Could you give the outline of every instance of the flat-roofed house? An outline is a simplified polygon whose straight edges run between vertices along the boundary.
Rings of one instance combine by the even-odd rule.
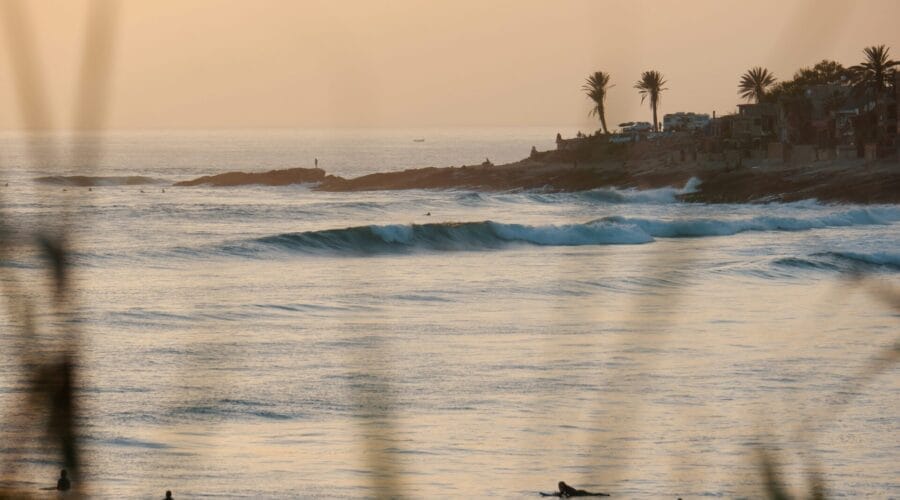
[[[753,104],[738,104],[738,113],[735,117],[732,126],[732,137],[739,141],[747,143],[762,143],[775,138],[779,119],[779,113],[778,106],[773,103],[757,103]]]

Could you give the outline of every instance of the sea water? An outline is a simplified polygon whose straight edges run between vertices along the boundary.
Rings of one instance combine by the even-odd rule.
[[[385,483],[404,496],[420,498],[484,496],[524,499],[555,488],[557,481],[626,498],[759,497],[762,493],[761,452],[774,458],[786,487],[801,494],[817,471],[831,496],[900,496],[900,384],[896,365],[877,363],[896,344],[900,315],[883,294],[900,286],[900,206],[834,205],[811,200],[788,204],[705,205],[680,203],[676,195],[696,188],[697,183],[647,191],[609,188],[577,193],[428,190],[321,193],[308,186],[170,187],[172,182],[215,173],[313,166],[344,176],[408,168],[512,161],[526,156],[532,145],[549,150],[558,129],[110,133],[102,138],[99,160],[80,166],[72,149],[97,137],[2,135],[2,215],[14,248],[3,265],[3,281],[18,280],[36,304],[48,302],[47,273],[28,236],[40,227],[68,226],[79,339],[81,431],[90,496],[100,498],[152,498],[171,488],[177,498],[373,497]],[[17,322],[7,314],[0,354],[0,401],[5,423],[23,409],[24,388],[13,354]],[[16,465],[18,486],[29,490],[52,484],[61,465],[53,456],[0,444],[0,460]],[[57,177],[71,175],[107,177],[89,190]],[[46,335],[58,329],[52,316],[38,312],[37,328]]]

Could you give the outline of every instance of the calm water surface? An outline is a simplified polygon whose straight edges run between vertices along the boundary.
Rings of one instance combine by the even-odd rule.
[[[20,137],[4,136],[3,215],[18,234],[59,221],[59,210],[72,207],[77,295],[82,313],[84,431],[92,496],[104,498],[149,498],[171,488],[178,497],[373,497],[371,464],[386,458],[395,463],[403,493],[411,497],[533,497],[562,481],[628,498],[760,496],[756,449],[777,449],[788,484],[800,490],[810,465],[820,468],[833,497],[898,497],[900,473],[900,380],[895,366],[857,387],[856,378],[897,338],[899,314],[842,276],[851,269],[869,271],[875,284],[900,287],[900,207],[824,205],[813,201],[781,205],[684,205],[673,198],[684,187],[646,192],[603,190],[574,194],[437,191],[317,193],[305,187],[173,188],[165,184],[215,172],[309,166],[316,156],[327,171],[347,175],[403,168],[514,160],[526,155],[532,144],[549,149],[557,129],[116,134],[107,140],[103,162],[90,175],[151,177],[151,184],[82,188],[33,181],[37,176],[84,174],[87,168],[65,168],[66,154],[34,166]],[[5,335],[0,370],[0,401],[7,415],[16,411],[21,386]],[[52,482],[59,464],[31,453],[19,466],[25,486],[36,488]],[[3,265],[38,292],[46,274],[25,248]],[[38,318],[49,332],[52,317]]]

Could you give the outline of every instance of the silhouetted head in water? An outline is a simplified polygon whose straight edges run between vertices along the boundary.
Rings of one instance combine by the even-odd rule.
[[[58,480],[56,489],[60,491],[68,491],[71,487],[70,481],[67,476],[67,472],[64,468],[60,473],[60,477]]]
[[[169,490],[167,490],[165,495],[166,495],[164,500],[173,500],[172,492]]]
[[[595,496],[609,496],[609,494],[603,493],[596,493],[577,489],[568,485],[563,480],[558,483],[559,492],[550,494],[541,493],[541,496],[557,496],[561,498]]]
[[[559,491],[561,495],[567,496],[575,494],[577,490],[574,488],[568,485],[563,481],[560,481],[558,484]]]

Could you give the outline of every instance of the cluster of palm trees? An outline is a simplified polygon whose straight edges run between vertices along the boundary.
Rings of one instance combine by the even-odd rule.
[[[597,115],[600,121],[602,133],[608,134],[609,130],[606,124],[605,109],[605,100],[608,89],[615,85],[610,85],[610,74],[602,71],[597,71],[589,76],[582,88],[593,102],[590,115]],[[649,97],[650,106],[653,114],[653,125],[654,131],[659,132],[659,123],[657,117],[657,110],[662,92],[669,89],[663,87],[667,82],[660,72],[652,70],[642,72],[641,78],[633,87],[639,91],[642,105]]]
[[[889,54],[889,48],[884,45],[866,47],[863,51],[865,59],[861,64],[845,69],[838,63],[831,61],[824,61],[818,64],[811,70],[807,69],[799,71],[795,76],[794,80],[799,80],[805,78],[805,72],[810,72],[824,74],[831,74],[832,78],[841,77],[856,90],[860,92],[871,92],[877,103],[886,89],[893,84],[895,67],[900,66],[900,62],[891,60]],[[742,75],[738,88],[738,92],[741,96],[749,101],[762,102],[767,96],[769,91],[775,84],[777,80],[769,70],[761,67],[754,67]]]
[[[874,102],[874,108],[868,108],[854,120],[855,134],[859,143],[873,141],[880,144],[887,143],[888,129],[881,125],[882,119],[886,114],[886,91],[895,84],[895,75],[900,62],[890,59],[889,48],[884,45],[866,47],[863,51],[864,61],[860,64],[845,69],[840,63],[825,60],[810,68],[804,68],[796,72],[793,79],[776,83],[776,77],[768,70],[761,67],[752,68],[742,75],[737,92],[748,101],[780,103],[790,122],[794,124],[808,122],[810,104],[804,93],[810,86],[824,84],[846,87],[850,91],[846,93],[835,90],[825,100],[826,110],[837,111],[849,98],[866,104]],[[794,126],[801,138],[810,130]]]
[[[793,80],[799,83],[810,79],[806,72],[815,74],[820,79],[833,79],[842,77],[857,90],[861,92],[870,92],[878,103],[888,87],[892,85],[895,69],[900,63],[889,58],[889,48],[884,45],[867,47],[863,50],[865,57],[864,63],[845,69],[838,63],[831,61],[823,61],[811,69],[800,70]],[[764,101],[776,87],[777,78],[768,69],[761,67],[753,67],[741,76],[738,87],[738,92],[741,97],[758,103]],[[593,103],[590,114],[599,117],[602,133],[609,134],[605,114],[605,101],[608,89],[614,86],[610,84],[610,73],[598,70],[589,76],[582,88]],[[661,92],[665,91],[666,80],[660,72],[654,70],[644,71],[634,86],[640,93],[642,105],[648,98],[653,115],[653,130],[659,132],[659,124],[657,113]],[[778,90],[781,94],[801,85],[791,86],[789,82],[783,82]]]

